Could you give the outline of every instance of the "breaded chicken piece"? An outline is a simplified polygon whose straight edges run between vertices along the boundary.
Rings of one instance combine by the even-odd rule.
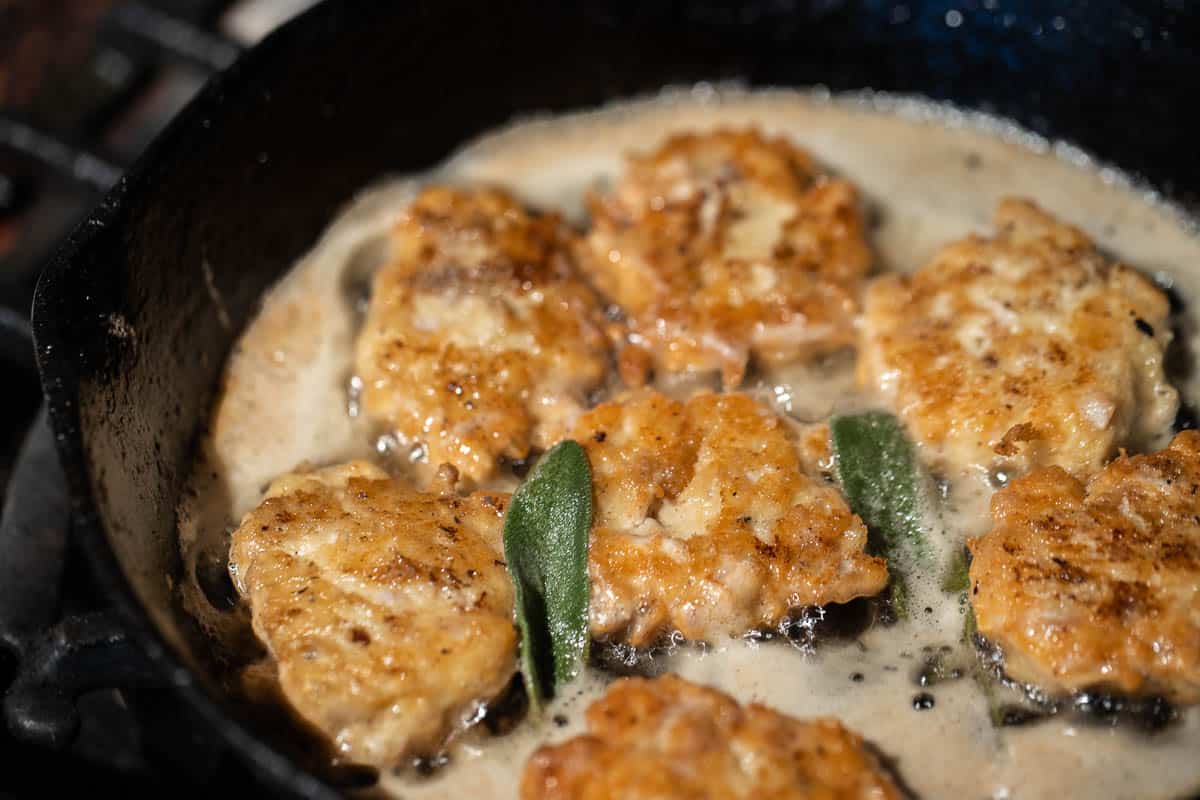
[[[769,365],[798,360],[852,345],[859,289],[871,262],[853,185],[822,174],[807,153],[781,137],[767,138],[754,129],[675,135],[653,153],[629,157],[626,173],[610,196],[589,198],[592,228],[587,240],[592,256],[583,262],[600,290],[628,313],[630,346],[621,355],[622,376],[634,386],[646,381],[648,371],[702,373],[719,371],[727,388],[741,383],[750,359]]]
[[[798,451],[802,468],[806,475],[820,482],[833,483],[835,463],[830,426],[826,421],[819,423],[793,423],[792,427],[795,431]]]
[[[521,800],[643,800],[763,798],[778,800],[886,800],[903,796],[861,739],[835,719],[798,720],[756,703],[744,707],[723,693],[668,675],[655,679],[631,678],[620,680],[587,710],[589,732],[563,743],[538,749],[526,764],[521,783]]]
[[[887,275],[875,282],[866,295],[859,379],[881,393],[902,418],[935,465],[1022,473],[1039,466],[1058,465],[1082,479],[1100,469],[1117,448],[1161,442],[1176,414],[1179,399],[1164,375],[1164,351],[1171,338],[1167,297],[1134,269],[1104,259],[1082,231],[1059,222],[1026,200],[1006,199],[996,209],[994,238],[972,235],[943,249],[929,264],[911,276]]]
[[[1059,468],[1043,469],[1015,482],[992,497],[993,530],[970,543],[972,598],[979,632],[1003,650],[1005,671],[1014,679],[1039,686],[1050,694],[1095,689],[1138,695],[1161,695],[1186,704],[1200,700],[1200,431],[1184,431],[1163,452],[1116,459],[1084,485]]]
[[[446,739],[478,716],[479,709],[505,687],[516,670],[517,637],[512,620],[513,594],[501,552],[501,519],[508,497],[501,495],[454,496],[449,479],[442,494],[420,493],[366,462],[354,462],[313,472],[287,475],[274,482],[261,505],[246,515],[233,535],[229,570],[251,609],[254,631],[277,662],[281,690],[295,712],[332,743],[339,755],[353,762],[388,767],[405,758],[439,752]]]
[[[888,580],[884,560],[866,555],[867,530],[836,490],[808,476],[798,457],[799,442],[789,423],[745,394],[704,394],[683,403],[649,390],[638,390],[594,409],[580,418],[572,437],[585,446],[593,474],[594,516],[589,562],[591,586],[590,620],[593,637],[639,646],[651,645],[666,632],[678,631],[691,640],[708,640],[781,625],[794,609],[847,601],[880,592]]]
[[[425,446],[429,464],[451,463],[470,481],[484,481],[493,471],[497,457],[524,458],[532,447],[544,448],[556,441],[586,403],[588,393],[602,384],[607,366],[607,344],[598,300],[576,273],[573,253],[579,244],[556,215],[532,216],[505,192],[489,189],[462,190],[433,185],[423,190],[400,218],[393,231],[391,261],[376,274],[366,320],[356,346],[356,370],[362,381],[361,408],[395,432],[404,443]]]

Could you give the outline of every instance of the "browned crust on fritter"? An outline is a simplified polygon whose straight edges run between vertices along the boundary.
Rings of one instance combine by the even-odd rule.
[[[1038,466],[1059,465],[1082,479],[1098,470],[1118,448],[1142,445],[1166,434],[1177,409],[1177,395],[1164,376],[1163,355],[1170,338],[1167,296],[1135,270],[1106,260],[1082,231],[1056,220],[1027,200],[1006,199],[996,208],[996,235],[990,238],[973,235],[945,247],[929,264],[912,275],[884,275],[867,290],[859,365],[860,380],[881,393],[900,414],[931,460],[957,467],[998,468],[1018,475]]]
[[[524,458],[533,446],[544,448],[558,439],[586,402],[587,395],[604,381],[608,355],[600,305],[575,268],[576,239],[556,214],[532,215],[501,190],[426,187],[400,217],[392,236],[392,259],[375,276],[368,315],[356,346],[356,369],[363,382],[362,407],[407,442],[426,446],[429,464],[452,463],[471,481],[484,481],[494,470],[497,457]]]
[[[590,548],[592,635],[638,646],[649,645],[665,633],[677,631],[690,640],[710,640],[782,624],[793,610],[877,594],[888,581],[884,560],[865,554],[867,531],[835,489],[806,474],[798,453],[801,448],[789,423],[752,398],[742,394],[704,394],[683,403],[649,390],[640,390],[584,414],[572,434],[586,448],[593,473],[595,516]]]
[[[802,469],[806,475],[819,482],[834,483],[834,458],[830,427],[825,421],[819,423],[797,423],[792,425],[796,439],[796,445]]]
[[[1149,455],[1118,458],[1084,485],[1058,468],[1043,469],[1017,481],[993,497],[994,527],[988,534],[970,542],[972,597],[979,632],[1001,648],[1009,676],[1053,693],[1097,689],[1139,695],[1159,694],[1189,704],[1200,697],[1200,431],[1178,434],[1168,449]]]
[[[743,706],[724,693],[670,675],[655,679],[632,678],[619,681],[587,710],[589,733],[537,750],[526,764],[521,784],[521,800],[671,800],[675,798],[772,798],[776,800],[887,800],[903,796],[861,739],[834,719],[797,720],[758,704]]]
[[[626,173],[611,196],[589,198],[593,226],[587,239],[592,256],[583,262],[598,288],[628,313],[632,353],[622,355],[622,378],[638,386],[652,367],[662,372],[720,372],[727,388],[741,383],[750,359],[769,364],[798,360],[852,345],[858,293],[871,262],[853,185],[821,174],[808,154],[782,137],[769,138],[752,130],[677,134],[651,154],[630,156]]]
[[[238,588],[250,604],[254,630],[278,665],[280,689],[296,713],[327,738],[340,758],[388,767],[406,757],[436,753],[479,707],[500,692],[514,674],[517,640],[512,621],[513,597],[500,546],[501,520],[507,497],[481,494],[461,497],[418,492],[366,462],[355,462],[311,473],[291,474],[276,481],[260,506],[246,515],[232,538],[229,566]]]

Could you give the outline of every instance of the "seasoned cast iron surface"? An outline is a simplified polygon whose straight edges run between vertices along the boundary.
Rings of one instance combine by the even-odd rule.
[[[997,0],[970,3],[796,2],[649,2],[550,6],[529,1],[501,5],[454,0],[403,4],[328,2],[265,43],[214,84],[184,114],[64,248],[40,285],[35,304],[35,330],[43,381],[86,545],[136,637],[170,683],[249,760],[278,785],[313,797],[327,791],[254,734],[255,721],[219,699],[205,642],[174,602],[170,580],[179,567],[174,537],[174,509],[226,355],[264,290],[310,243],[352,193],[382,174],[426,168],[467,138],[519,114],[584,107],[669,84],[736,79],[752,85],[823,84],[833,89],[877,89],[926,95],[1012,117],[1038,131],[1065,137],[1146,177],[1188,204],[1200,197],[1200,162],[1189,154],[1197,130],[1184,111],[1195,96],[1200,60],[1190,52],[1197,16],[1171,4],[1086,3],[1056,4]]]

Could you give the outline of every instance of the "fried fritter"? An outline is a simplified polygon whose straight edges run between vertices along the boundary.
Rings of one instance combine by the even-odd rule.
[[[1118,448],[1153,444],[1168,432],[1178,407],[1177,393],[1164,376],[1164,352],[1170,340],[1168,297],[1132,268],[1106,260],[1082,231],[1059,222],[1026,200],[1008,199],[1000,203],[995,214],[996,235],[989,239],[973,235],[946,247],[928,265],[912,275],[888,275],[875,282],[867,293],[859,368],[860,381],[876,389],[902,417],[931,460],[949,466],[1022,474],[1038,466],[1058,465],[1082,479],[1099,470]]]
[[[587,710],[589,732],[558,745],[541,747],[527,762],[521,784],[521,800],[657,800],[719,798],[773,798],[780,800],[886,800],[903,796],[858,736],[833,719],[797,720],[755,703],[744,707],[725,694],[670,675],[655,679],[634,678],[621,680]]]
[[[331,741],[338,754],[351,761],[386,767],[408,757],[437,753],[447,738],[476,718],[482,706],[504,689],[516,670],[517,636],[512,622],[513,595],[500,544],[505,495],[454,496],[449,480],[442,494],[420,493],[366,462],[354,462],[313,472],[286,475],[273,483],[263,503],[244,517],[232,540],[229,567],[238,589],[250,604],[254,631],[277,662],[281,691],[296,713]]]
[[[782,624],[792,610],[873,595],[884,588],[888,574],[883,560],[866,554],[867,530],[834,488],[809,476],[798,455],[802,446],[791,424],[746,394],[703,394],[683,403],[649,390],[638,390],[584,414],[572,434],[586,448],[593,474],[594,522],[590,545],[591,629],[596,637],[644,647],[672,630],[694,640],[710,640]]]
[[[1200,701],[1200,431],[1184,431],[1163,452],[1116,459],[1085,485],[1058,468],[1041,469],[993,495],[994,529],[972,542],[971,595],[979,632],[1001,649],[1007,674],[1053,693],[1098,689],[1136,695],[1160,695],[1186,703]]]
[[[807,153],[782,138],[768,138],[755,130],[675,135],[653,153],[629,157],[627,172],[610,196],[589,198],[593,226],[587,239],[592,256],[583,263],[602,292],[625,310],[629,324],[629,344],[621,354],[622,376],[635,386],[646,380],[649,369],[672,373],[720,373],[727,389],[741,383],[750,359],[769,365],[804,359],[852,345],[859,288],[871,262],[853,185],[821,174]]]
[[[503,191],[488,189],[462,190],[433,185],[423,190],[399,218],[393,233],[391,261],[375,275],[367,318],[356,346],[356,369],[362,381],[361,408],[395,432],[404,443],[426,448],[428,464],[452,463],[470,481],[484,481],[493,471],[498,457],[524,458],[532,447],[544,448],[558,439],[605,377],[608,356],[602,312],[594,294],[576,273],[574,254],[579,243],[556,215],[533,216]]]

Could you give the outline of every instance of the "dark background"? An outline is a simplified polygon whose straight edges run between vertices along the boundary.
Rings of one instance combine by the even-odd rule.
[[[1200,208],[1200,165],[1195,110],[1178,99],[1200,97],[1200,4],[1185,1],[1048,3],[1023,0],[904,2],[876,0],[771,0],[731,8],[726,3],[649,0],[641,3],[605,4],[589,11],[611,28],[647,43],[647,62],[656,37],[683,18],[698,31],[695,47],[719,67],[723,48],[738,52],[759,42],[804,42],[795,48],[765,47],[755,71],[740,76],[752,83],[774,82],[782,75],[801,83],[824,80],[836,88],[874,88],[903,92],[930,72],[941,76],[932,94],[1012,117],[1040,133],[1075,142],[1145,179],[1188,207]],[[5,385],[0,443],[0,485],[5,481],[13,453],[38,402],[31,361],[21,348],[21,328],[37,274],[59,238],[97,202],[110,183],[213,70],[230,61],[253,37],[239,40],[223,22],[227,4],[189,0],[136,4],[115,0],[0,0],[0,314],[0,331],[13,331],[2,366]],[[129,794],[169,791],[173,796],[249,792],[249,780],[236,765],[197,745],[184,758],[153,733],[165,720],[135,719],[109,691],[87,699],[91,711],[78,742],[62,754],[15,743],[0,733],[0,795],[52,796],[82,789]],[[21,149],[19,141],[4,138],[4,124],[32,126],[97,165],[86,174]],[[148,17],[113,16],[132,7],[167,11],[212,36],[195,38],[190,49],[163,41],[136,25]],[[78,555],[70,555],[64,609],[86,609],[104,601],[93,590]],[[455,80],[486,80],[486,65],[473,63],[466,52],[450,75]],[[178,739],[192,723],[165,711]],[[12,661],[0,654],[0,688],[6,685]],[[143,694],[139,714],[155,714],[156,698]],[[818,38],[803,35],[815,26],[823,32]],[[397,30],[397,46],[404,45],[406,32]],[[987,103],[977,100],[986,85]],[[545,63],[548,73],[563,65]]]

